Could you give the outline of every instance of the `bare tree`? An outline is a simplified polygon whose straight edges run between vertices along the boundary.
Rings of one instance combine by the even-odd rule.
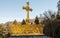
[[[56,13],[49,10],[47,12],[46,10],[43,14],[44,16],[50,20],[51,20],[55,19],[56,15]]]
[[[57,25],[54,25],[54,20],[56,19],[56,15],[55,12],[53,12],[49,10],[50,11],[45,11],[44,14],[45,18],[48,18],[44,21],[46,22],[45,25],[44,29],[44,33],[48,36],[54,37],[55,27]]]

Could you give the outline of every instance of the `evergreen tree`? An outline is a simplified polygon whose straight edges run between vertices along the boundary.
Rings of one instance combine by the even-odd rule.
[[[25,20],[23,18],[22,24],[26,24]]]
[[[37,15],[34,22],[35,24],[39,24],[39,20]]]

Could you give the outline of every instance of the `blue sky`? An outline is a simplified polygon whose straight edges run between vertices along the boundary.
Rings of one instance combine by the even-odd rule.
[[[37,14],[40,18],[40,13],[41,15],[44,11],[49,10],[57,11],[57,4],[58,0],[0,0],[0,23],[4,23],[9,21],[13,21],[15,18],[17,21],[21,21],[21,20],[26,18],[26,11],[22,9],[22,6],[25,6],[27,1],[31,2],[30,3],[30,7],[34,10],[31,12],[30,13],[30,18],[35,18]]]

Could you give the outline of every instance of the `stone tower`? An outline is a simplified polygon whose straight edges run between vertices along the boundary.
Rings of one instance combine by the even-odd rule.
[[[59,5],[57,5],[58,9],[57,18],[60,19],[60,0],[59,0],[57,4]]]
[[[60,0],[58,2],[58,7],[57,5],[58,9],[58,13],[60,16]]]

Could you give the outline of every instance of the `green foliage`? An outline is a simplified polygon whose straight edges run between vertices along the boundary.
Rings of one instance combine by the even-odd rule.
[[[39,20],[37,16],[36,17],[34,23],[37,24],[39,24]]]

